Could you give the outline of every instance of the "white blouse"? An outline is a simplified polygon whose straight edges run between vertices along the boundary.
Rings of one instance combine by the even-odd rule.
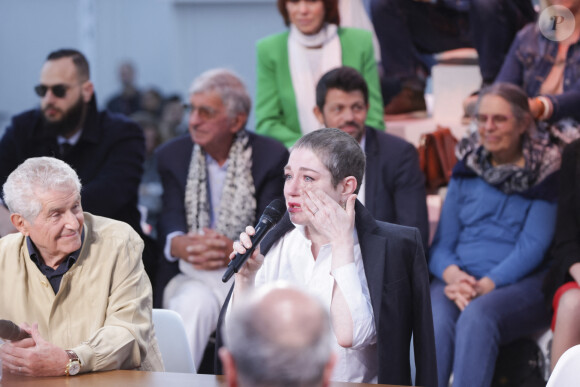
[[[302,225],[297,227],[286,234],[271,247],[266,256],[263,265],[256,274],[255,286],[278,280],[284,280],[304,288],[307,292],[320,299],[330,313],[332,294],[335,280],[345,298],[353,319],[353,345],[350,349],[339,346],[335,338],[334,345],[337,355],[337,362],[331,380],[349,382],[377,383],[378,359],[374,318],[367,281],[364,272],[361,250],[356,231],[354,231],[354,256],[355,262],[338,268],[331,273],[332,250],[330,244],[323,245],[315,261],[311,251],[311,241],[307,239]]]

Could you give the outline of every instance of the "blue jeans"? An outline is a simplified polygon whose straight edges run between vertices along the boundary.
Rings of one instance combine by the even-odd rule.
[[[371,0],[371,17],[381,49],[383,72],[382,84],[385,103],[400,89],[401,85],[413,88],[417,83],[417,69],[427,67],[421,59],[421,54],[431,54],[448,50],[466,47],[474,47],[478,52],[481,74],[485,83],[492,83],[500,69],[504,58],[517,31],[535,18],[535,12],[530,0],[473,0],[459,2],[460,9],[451,8],[450,4],[455,2],[439,2],[434,4],[409,0]]]
[[[435,278],[431,284],[431,293],[437,361],[438,383],[439,387],[447,387],[452,370],[454,373],[454,387],[473,386],[490,386],[492,380],[499,347],[549,326],[551,314],[545,305],[544,296],[541,289],[546,271],[541,271],[525,278],[514,284],[496,289],[483,296],[476,298],[461,312],[454,303],[444,295],[445,282]]]

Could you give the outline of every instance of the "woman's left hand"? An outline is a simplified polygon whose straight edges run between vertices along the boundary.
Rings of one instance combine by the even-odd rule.
[[[352,238],[354,228],[355,212],[354,208],[357,195],[352,193],[347,199],[344,208],[322,190],[315,190],[302,192],[302,200],[307,207],[305,212],[311,225],[315,228],[317,232],[325,236],[333,244],[347,241]]]

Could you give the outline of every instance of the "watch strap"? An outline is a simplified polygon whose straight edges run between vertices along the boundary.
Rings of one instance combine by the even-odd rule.
[[[74,351],[70,350],[65,350],[65,351],[69,358],[69,362],[67,364],[65,371],[65,375],[68,376],[70,375],[70,369],[73,364],[74,363],[78,363],[79,367],[81,366],[81,362],[78,356]]]
[[[77,354],[74,351],[70,350],[65,350],[69,358],[69,360],[75,360],[81,363],[79,358]]]

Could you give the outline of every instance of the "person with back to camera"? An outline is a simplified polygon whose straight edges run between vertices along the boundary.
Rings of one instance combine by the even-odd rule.
[[[292,286],[281,281],[257,288],[250,296],[240,301],[241,305],[232,314],[231,323],[225,326],[226,345],[220,349],[219,356],[223,360],[227,384],[231,387],[273,387],[294,386],[309,387],[328,386],[337,357],[332,350],[332,332],[330,326],[330,316],[320,301],[297,287]]]
[[[285,179],[284,194],[288,211],[265,238],[236,276],[231,296],[231,307],[235,310],[238,300],[244,299],[246,291],[262,284],[282,280],[304,287],[323,302],[332,317],[333,340],[338,359],[331,380],[409,385],[411,381],[409,357],[411,336],[413,334],[418,385],[434,386],[436,382],[436,371],[428,273],[419,231],[413,228],[376,221],[356,198],[365,167],[364,152],[354,138],[338,129],[321,129],[303,136],[292,149],[288,163],[284,169]],[[250,225],[234,245],[234,252],[243,253],[252,245],[250,237],[256,231]],[[222,310],[222,322],[228,325],[227,315],[229,299]]]
[[[18,324],[30,337],[5,343],[0,346],[0,359],[5,371],[15,374],[30,376],[70,376],[86,372],[125,369],[136,369],[150,371],[163,371],[163,364],[152,322],[152,290],[141,259],[144,243],[133,229],[125,223],[84,212],[81,205],[81,184],[75,171],[63,161],[48,157],[28,158],[11,173],[3,187],[4,199],[11,213],[10,219],[19,232],[0,238],[0,317]]]
[[[447,386],[452,371],[455,386],[490,386],[492,379],[499,346],[548,327],[549,315],[544,305],[541,285],[546,272],[543,262],[554,232],[557,190],[554,185],[560,165],[560,153],[556,146],[548,142],[547,137],[537,132],[529,110],[527,95],[518,87],[510,84],[496,84],[481,91],[476,110],[477,130],[458,144],[458,164],[455,166],[443,207],[437,231],[430,249],[430,270],[434,277],[431,288],[438,370],[439,387]]]
[[[321,127],[311,109],[315,104],[315,86],[321,76],[328,71],[343,64],[359,70],[368,84],[370,104],[367,124],[378,129],[384,129],[383,108],[377,67],[374,56],[372,35],[369,31],[352,28],[340,28],[337,0],[277,0],[278,9],[290,31],[263,38],[257,44],[256,132],[276,139],[290,147],[304,134]]]

